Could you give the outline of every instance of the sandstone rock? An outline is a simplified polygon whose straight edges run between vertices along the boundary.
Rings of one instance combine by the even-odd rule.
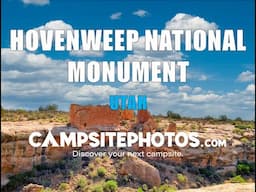
[[[22,192],[39,192],[45,188],[41,185],[35,184],[30,183],[32,184],[26,185],[28,186],[23,187]]]
[[[132,110],[122,110],[121,113],[121,120],[134,120],[134,111]]]
[[[70,107],[70,120],[71,126],[73,126],[79,129],[80,130],[101,131],[106,131],[118,126],[120,122],[120,111],[116,110],[111,110],[109,106],[108,105],[102,106],[81,106],[72,104]]]
[[[152,117],[149,111],[145,110],[139,110],[137,114],[137,122],[140,123],[144,123],[150,119],[151,117],[152,119]]]
[[[173,122],[170,122],[168,128],[168,130],[166,131],[171,132],[176,132],[177,131],[176,126],[177,125]]]
[[[121,165],[119,172],[122,175],[127,175],[129,174],[147,184],[151,186],[158,186],[161,184],[161,180],[160,175],[158,169],[157,169],[148,163],[136,157],[130,156],[126,156],[124,161]]]
[[[143,125],[143,129],[142,127],[144,133],[149,132],[151,132],[157,128],[157,126],[156,122],[152,119],[148,119]]]

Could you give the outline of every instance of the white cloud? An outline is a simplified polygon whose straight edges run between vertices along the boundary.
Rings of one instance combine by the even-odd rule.
[[[194,103],[194,102],[197,103],[202,103],[207,102],[211,103],[212,101],[216,101],[220,99],[222,97],[216,94],[211,93],[201,94],[189,95],[186,93],[184,94],[183,95],[183,99],[184,101],[188,101]]]
[[[81,49],[77,51],[70,51],[70,55],[78,57],[88,57],[86,56],[91,57],[103,57],[104,53],[103,48],[103,44],[102,41],[100,47],[101,45],[101,47],[99,51],[95,51],[91,50],[87,51],[84,51]]]
[[[249,71],[245,71],[245,72],[240,73],[237,79],[238,81],[243,82],[248,82],[256,80],[255,79],[255,74],[253,72]]]
[[[180,92],[189,92],[193,89],[189,86],[185,85],[183,86],[179,86],[178,89]]]
[[[45,24],[35,28],[32,30],[51,30],[49,29],[54,30],[71,30],[73,29],[72,25],[66,23],[62,20],[52,20],[54,21],[50,21]]]
[[[97,85],[99,86],[91,85],[84,85],[84,86],[72,89],[68,91],[65,95],[66,99],[67,99],[73,102],[80,102],[78,103],[84,102],[96,104],[102,104],[106,102],[107,103],[109,95],[111,95],[116,94],[117,90],[117,88],[109,86],[110,85]]]
[[[190,30],[194,30],[201,29],[206,31],[209,30],[214,30],[218,28],[217,24],[213,22],[209,22],[205,20],[205,19],[198,16],[194,16],[187,14],[183,13],[179,13],[175,15],[170,21],[166,22],[166,24],[165,28],[168,29],[177,29]]]
[[[145,51],[145,36],[140,36],[138,41],[134,44],[133,50],[134,50],[132,54],[128,54],[126,58],[123,60],[132,61],[169,61],[176,60],[174,61],[182,60],[182,59],[186,60],[188,59],[186,55],[179,51]],[[182,13],[178,13],[170,20],[166,23],[165,29],[202,29],[206,30],[211,29],[217,29],[218,26],[214,23],[211,23],[200,17]],[[205,81],[209,79],[208,75],[205,74],[201,72],[194,71],[190,69],[187,73],[187,79],[191,79],[199,81]]]
[[[197,87],[193,88],[193,93],[196,94],[201,92],[202,90],[202,88],[200,87]]]
[[[205,75],[203,74],[199,76],[198,80],[203,81],[207,80],[209,78]]]
[[[246,91],[250,93],[254,93],[255,91],[255,85],[254,84],[250,84],[246,87]]]
[[[141,10],[138,10],[134,12],[133,11],[133,15],[135,15],[139,17],[144,17],[148,15],[148,12],[145,10],[139,9]]]
[[[68,109],[70,103],[86,104],[103,104],[108,103],[108,98],[110,94],[147,95],[148,99],[148,107],[151,112],[155,114],[161,113],[165,114],[169,109],[186,116],[201,117],[208,115],[217,116],[225,114],[232,118],[240,116],[245,119],[254,119],[254,110],[255,100],[254,98],[255,84],[249,84],[243,90],[231,91],[227,93],[220,93],[210,90],[204,90],[200,87],[184,86],[180,86],[177,90],[169,84],[153,83],[135,83],[131,82],[119,85],[113,84],[104,85],[92,84],[78,84],[66,83],[67,79],[67,68],[66,61],[60,60],[55,60],[43,54],[30,53],[25,51],[17,51],[13,52],[8,49],[2,49],[2,93],[2,99],[4,107],[8,106],[14,108],[20,107],[24,108],[33,107],[35,108],[41,105],[52,103],[58,104],[61,109]],[[143,50],[143,36],[135,46],[134,53],[127,56],[126,60],[175,60],[183,59],[184,55],[180,52],[171,53],[169,52],[150,53]],[[59,20],[59,22],[50,22],[38,28],[65,28],[72,29],[71,25]],[[209,78],[204,74],[194,72],[191,76],[195,79],[199,79],[203,80]]]
[[[4,64],[8,66],[12,66],[17,67],[17,65],[21,67],[30,68],[28,67],[38,68],[51,67],[55,64],[54,63],[51,59],[47,57],[43,54],[37,54],[31,53],[24,51],[13,51],[8,48],[2,48],[1,51],[2,51],[1,60]]]
[[[51,69],[31,68],[32,71],[12,70],[2,71],[3,79],[2,84],[3,106],[28,108],[27,102],[31,106],[37,107],[44,104],[55,103],[59,105],[61,109],[68,109],[70,103],[76,103],[85,105],[92,104],[107,104],[109,95],[117,94],[128,95],[147,95],[148,99],[148,107],[151,112],[155,114],[161,113],[165,114],[169,109],[185,116],[199,117],[203,117],[207,115],[218,116],[225,113],[228,117],[234,118],[239,116],[245,119],[254,119],[254,114],[253,105],[255,105],[254,96],[255,87],[254,84],[250,84],[243,90],[220,94],[210,90],[204,90],[199,87],[192,87],[187,85],[181,86],[176,90],[160,83],[140,83],[128,82],[117,87],[112,85],[106,85],[88,84],[82,85],[65,83],[66,79],[66,73],[67,69],[62,67],[61,61],[50,60],[57,64]],[[23,66],[26,66],[29,61],[25,59]],[[6,67],[6,61],[2,64]]]
[[[113,13],[110,17],[111,20],[117,20],[121,18],[122,14],[122,12],[115,12],[117,13]]]
[[[23,0],[21,1],[25,4],[30,4],[34,5],[43,6],[51,3],[50,2],[49,0]]]

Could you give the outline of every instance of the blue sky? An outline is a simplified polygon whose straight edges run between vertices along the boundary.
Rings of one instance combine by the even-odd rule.
[[[68,110],[70,103],[87,104],[102,104],[107,103],[109,94],[146,94],[149,99],[149,110],[156,114],[161,113],[165,114],[168,109],[188,116],[203,116],[210,115],[217,116],[225,114],[232,118],[239,117],[247,119],[255,119],[254,109],[255,105],[254,95],[255,69],[254,64],[255,34],[254,1],[248,0],[205,1],[201,0],[183,1],[135,1],[85,1],[79,0],[71,1],[65,0],[61,1],[41,0],[3,0],[2,5],[2,41],[1,45],[2,51],[2,105],[7,108],[19,108],[36,109],[41,105],[53,103],[58,104],[60,109]],[[142,37],[144,29],[164,29],[171,20],[181,14],[185,17],[179,21],[185,25],[194,20],[198,28],[203,28],[207,25],[213,23],[220,29],[244,29],[245,44],[247,48],[247,52],[188,52],[182,51],[182,57],[190,61],[188,83],[141,83],[136,84],[130,83],[122,84],[118,83],[106,84],[74,84],[67,83],[67,70],[66,66],[67,60],[121,60],[126,59],[135,60],[139,57],[146,58],[147,54],[143,51],[125,52],[106,52],[96,55],[82,55],[78,56],[68,52],[63,53],[38,51],[34,52],[16,52],[8,50],[10,42],[9,34],[11,29],[22,29],[27,30],[45,26],[70,25],[74,29],[137,29]],[[152,58],[157,59],[161,57],[156,54]]]

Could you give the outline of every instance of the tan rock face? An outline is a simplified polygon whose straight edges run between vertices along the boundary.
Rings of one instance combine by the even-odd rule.
[[[137,114],[137,122],[140,123],[144,123],[150,119],[151,117],[152,119],[152,117],[149,111],[145,110],[139,110]]]
[[[86,130],[105,131],[102,129],[107,128],[109,128],[118,126],[120,122],[120,111],[116,110],[111,110],[109,106],[105,105],[106,106],[81,106],[72,104],[70,108],[70,121],[71,125],[81,130]]]
[[[30,184],[28,185],[24,187],[23,186],[22,192],[39,192],[45,188],[41,185],[34,184]]]
[[[136,157],[135,157],[129,156],[131,157],[125,157],[126,159],[122,164],[119,171],[121,175],[127,175],[129,174],[137,178],[142,181],[151,186],[158,186],[161,184],[161,180],[160,175],[158,169],[157,169],[148,163]]]

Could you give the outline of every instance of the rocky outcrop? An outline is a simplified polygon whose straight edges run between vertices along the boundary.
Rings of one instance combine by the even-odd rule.
[[[149,119],[143,124],[142,129],[143,133],[152,132],[155,130],[156,130],[157,126],[156,122],[151,118]]]
[[[147,121],[151,118],[152,118],[152,117],[149,111],[145,110],[139,110],[137,114],[137,123],[145,123]]]
[[[173,122],[170,122],[168,126],[168,127],[167,131],[170,132],[176,132],[177,131],[176,126],[177,125]]]
[[[42,141],[50,129],[57,142],[59,138],[59,133],[62,131],[68,132],[72,131],[76,131],[78,130],[66,127],[60,127],[50,128],[55,124],[51,124],[46,127],[34,122],[29,125],[28,123],[20,124],[13,122],[16,128],[15,130],[10,127],[6,126],[6,123],[2,123],[3,127],[1,131],[1,178],[1,184],[4,185],[8,183],[8,176],[24,172],[29,171],[35,166],[44,163],[53,163],[64,158],[67,155],[73,150],[71,147],[52,147],[50,146],[46,148],[39,147],[35,148],[30,145],[28,141],[29,135],[34,131],[38,131],[42,134],[42,138],[38,138],[38,142]]]
[[[135,114],[133,110],[122,110],[121,113],[121,120],[134,120],[135,116]]]
[[[97,105],[99,106],[83,106],[72,104],[71,103],[70,110],[70,122],[71,126],[78,128],[80,130],[100,131],[104,131],[104,129],[110,129],[116,127],[120,124],[120,118],[121,120],[120,111],[118,110],[111,110],[109,106],[107,105],[103,106]]]
[[[73,132],[81,130],[88,132],[93,131],[118,131],[151,132],[160,131],[177,132],[176,123],[180,131],[190,131],[180,129],[187,124],[189,125],[196,122],[170,122],[167,118],[161,125],[161,129],[157,129],[161,119],[156,122],[149,112],[144,110],[138,111],[137,118],[137,122],[129,121],[133,114],[129,111],[124,112],[110,110],[109,106],[87,106],[71,105],[70,110],[70,124],[73,125],[68,127],[61,124],[52,123],[42,124],[38,121],[16,122],[2,122],[1,137],[1,166],[2,170],[1,175],[1,184],[6,184],[8,181],[8,176],[30,170],[36,165],[46,162],[55,162],[61,159],[74,149],[70,147],[60,147],[34,148],[28,144],[29,135],[34,131],[40,131],[44,137],[50,129],[57,141],[60,132]],[[172,152],[176,151],[181,153],[183,157],[168,157],[164,158],[154,157],[145,157],[148,162],[162,160],[160,162],[180,164],[191,163],[195,166],[200,167],[212,166],[218,168],[223,168],[224,172],[230,167],[234,168],[239,160],[245,160],[251,162],[255,162],[255,146],[241,142],[241,137],[246,137],[249,141],[253,141],[255,133],[254,130],[247,131],[244,135],[240,136],[233,133],[234,126],[229,124],[210,124],[206,124],[199,132],[200,143],[204,143],[205,139],[227,139],[227,147],[200,147],[194,148],[190,147],[178,148],[177,146],[169,147],[165,146],[159,147],[139,147],[135,144],[130,151],[157,152]],[[120,173],[125,174],[132,174],[150,185],[158,185],[160,182],[158,170],[153,167],[149,164],[137,158],[128,158],[120,169]],[[86,144],[82,149],[86,152],[89,148]]]
[[[43,190],[45,188],[41,185],[34,184],[30,184],[28,185],[23,187],[22,192],[39,192]]]
[[[129,174],[143,182],[151,186],[158,186],[161,184],[161,180],[160,175],[158,169],[157,169],[148,163],[136,157],[132,156],[125,156],[120,166],[119,173],[122,175],[127,175]]]

